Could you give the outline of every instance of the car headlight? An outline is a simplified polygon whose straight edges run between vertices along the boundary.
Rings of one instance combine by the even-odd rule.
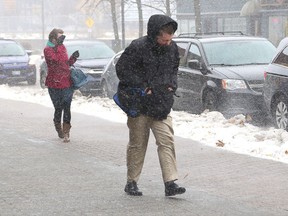
[[[247,89],[247,86],[244,80],[235,80],[227,79],[223,79],[222,81],[222,85],[223,89],[230,90],[243,89]]]

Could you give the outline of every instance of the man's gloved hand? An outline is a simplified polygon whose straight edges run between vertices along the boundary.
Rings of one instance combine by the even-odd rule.
[[[74,51],[76,52],[73,52],[72,56],[75,58],[78,58],[80,55],[78,50]]]
[[[62,45],[66,36],[65,35],[61,35],[58,39],[57,37],[57,43],[58,45]]]

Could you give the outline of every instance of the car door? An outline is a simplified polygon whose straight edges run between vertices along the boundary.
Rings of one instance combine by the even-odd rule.
[[[200,70],[203,61],[201,52],[197,44],[193,43],[187,43],[186,45],[183,43],[177,43],[178,47],[182,48],[186,46],[187,51],[183,57],[183,59],[180,58],[180,64],[178,72],[178,86],[177,93],[179,97],[176,100],[177,110],[188,110],[197,113],[202,110],[201,95],[201,91],[203,87],[204,83],[204,77]]]

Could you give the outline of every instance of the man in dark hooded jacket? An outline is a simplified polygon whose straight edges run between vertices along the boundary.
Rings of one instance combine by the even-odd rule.
[[[172,122],[171,116],[169,115],[174,101],[173,96],[177,88],[177,74],[179,63],[179,55],[176,43],[171,40],[177,28],[177,22],[165,15],[152,15],[148,22],[147,35],[133,41],[125,50],[121,56],[116,66],[117,75],[119,79],[118,94],[120,103],[130,111],[127,112],[128,118],[127,123],[129,130],[129,142],[127,148],[127,183],[124,190],[128,195],[141,196],[142,194],[137,185],[142,170],[150,132],[151,129],[155,137],[158,148],[158,153],[165,189],[165,196],[171,196],[184,193],[186,189],[178,186],[175,182],[178,178],[175,153]]]

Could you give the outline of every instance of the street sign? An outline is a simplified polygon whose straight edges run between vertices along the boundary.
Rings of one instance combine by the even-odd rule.
[[[85,22],[88,28],[91,28],[94,24],[94,20],[91,18],[87,18]]]

